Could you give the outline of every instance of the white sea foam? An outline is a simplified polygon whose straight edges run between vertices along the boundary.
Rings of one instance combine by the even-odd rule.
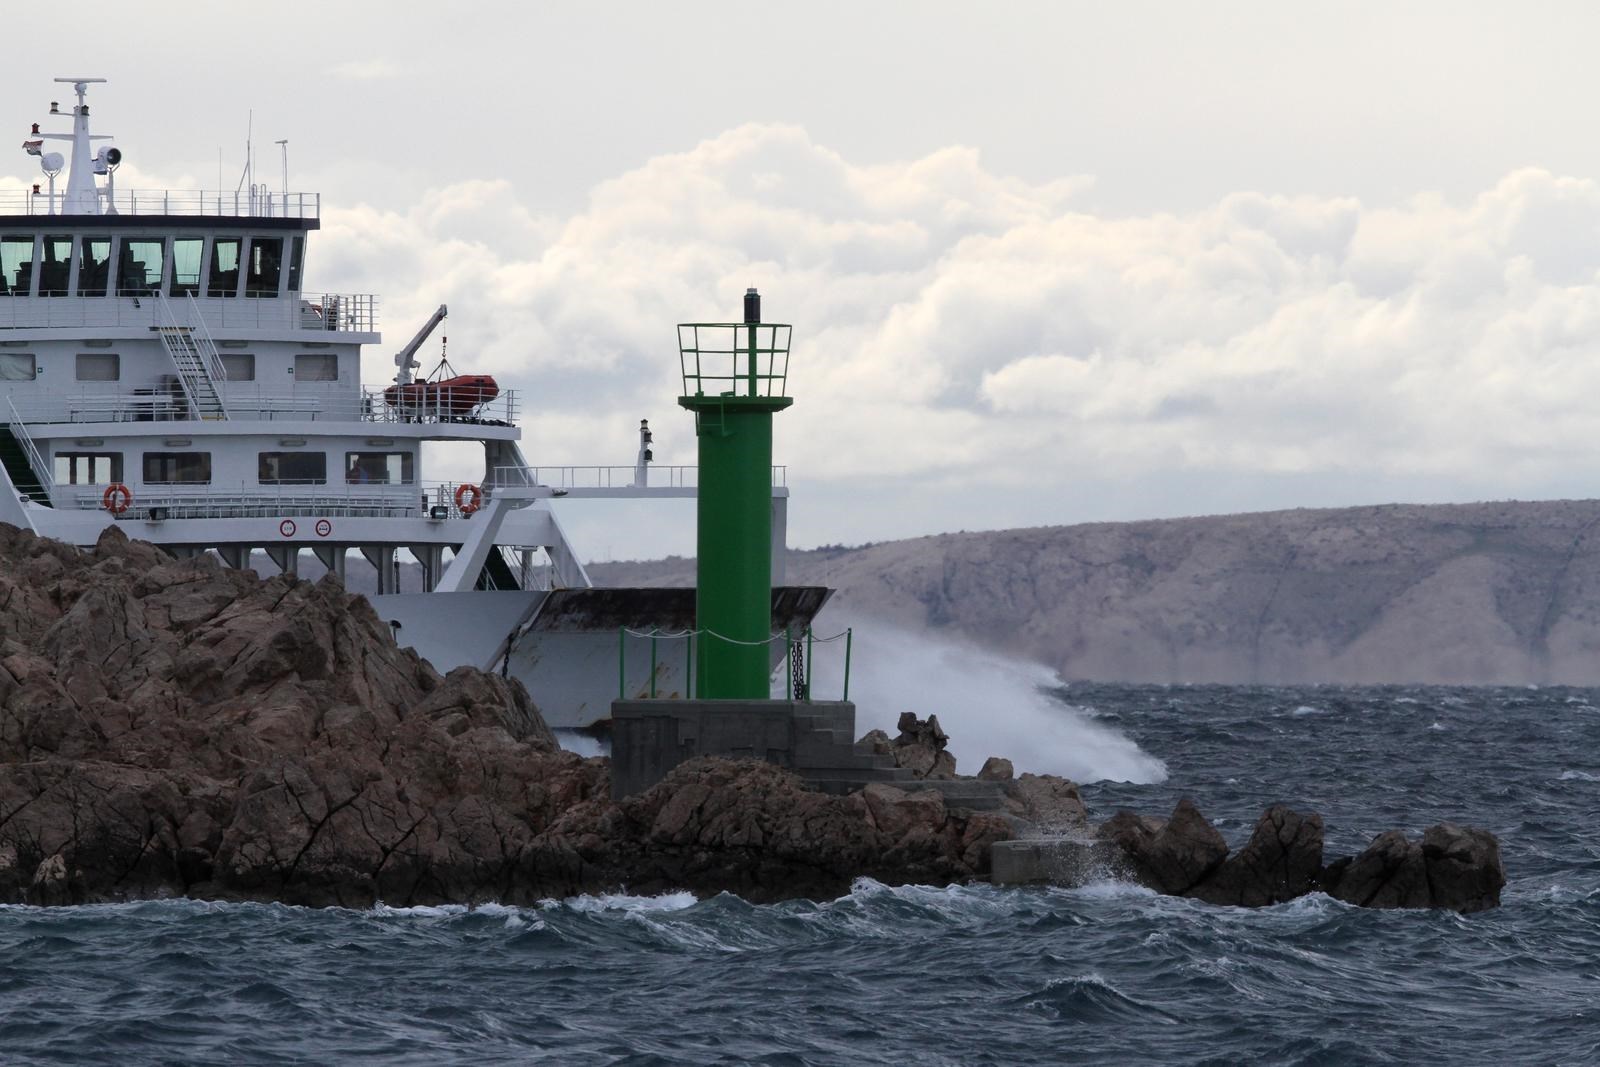
[[[1558,780],[1565,781],[1571,781],[1600,782],[1600,775],[1582,771],[1574,770],[1565,770],[1559,775]]]
[[[1325,709],[1315,707],[1307,705],[1301,705],[1296,707],[1292,710],[1291,714],[1298,717],[1317,715],[1322,715],[1327,713]]]
[[[379,901],[370,910],[371,914],[383,917],[418,918],[434,919],[441,918],[450,918],[466,914],[469,909],[467,905],[459,904],[433,905],[422,905],[395,907]]]
[[[610,756],[610,744],[585,733],[571,730],[554,730],[554,734],[561,748],[585,757]]]
[[[689,891],[682,890],[653,896],[639,896],[623,894],[605,894],[570,897],[560,901],[547,900],[540,903],[545,909],[564,907],[574,911],[591,913],[609,911],[640,912],[667,912],[684,910],[697,903],[697,898]]]
[[[1084,782],[1107,780],[1149,783],[1165,781],[1166,767],[1111,725],[1094,721],[1092,710],[1067,706],[1047,692],[1061,682],[1047,667],[994,653],[948,637],[913,633],[884,623],[862,620],[845,621],[835,612],[816,625],[819,633],[832,634],[851,624],[855,630],[850,676],[850,697],[857,705],[857,732],[878,728],[894,736],[899,715],[909,710],[921,718],[937,714],[962,773],[976,773],[989,755],[1010,758],[1017,772],[1053,773]],[[843,642],[816,647],[812,693],[820,699],[835,698],[842,692]]]
[[[1134,898],[1154,898],[1161,895],[1156,890],[1131,882],[1109,879],[1097,880],[1064,891],[1075,897],[1100,900]]]

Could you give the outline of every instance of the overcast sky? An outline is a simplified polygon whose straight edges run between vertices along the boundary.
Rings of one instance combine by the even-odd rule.
[[[637,418],[652,419],[660,462],[694,462],[691,417],[678,410],[674,322],[736,316],[744,287],[761,287],[769,317],[795,323],[791,411],[778,416],[778,450],[793,489],[791,544],[857,542],[941,531],[1340,504],[1597,495],[1600,424],[1600,150],[1591,113],[1600,97],[1600,7],[1590,4],[828,4],[154,4],[13,5],[6,11],[8,120],[19,135],[65,92],[55,75],[107,76],[92,110],[127,156],[121,184],[217,187],[238,183],[252,109],[259,181],[281,183],[280,137],[289,139],[289,186],[324,194],[324,225],[308,260],[308,288],[381,294],[385,345],[368,355],[369,381],[393,374],[389,357],[437,303],[450,303],[450,352],[457,369],[492,372],[522,392],[526,449],[536,463],[630,463]],[[664,525],[602,512],[570,521],[592,555],[622,557],[691,550],[690,516],[681,506]],[[18,150],[0,182],[35,180]]]

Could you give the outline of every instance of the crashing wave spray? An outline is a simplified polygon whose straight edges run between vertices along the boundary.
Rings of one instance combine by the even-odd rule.
[[[974,774],[990,754],[1010,758],[1017,772],[1060,774],[1079,782],[1105,780],[1150,783],[1166,780],[1165,764],[1142,751],[1126,736],[1050,696],[1048,690],[1061,684],[1053,672],[1041,665],[1007,657],[946,636],[912,632],[874,620],[848,620],[840,613],[829,611],[817,622],[816,633],[827,636],[855,626],[849,694],[857,706],[857,726],[860,733],[878,727],[894,737],[901,712],[938,716],[962,773]],[[813,683],[817,699],[836,699],[842,690],[843,643],[816,646]]]

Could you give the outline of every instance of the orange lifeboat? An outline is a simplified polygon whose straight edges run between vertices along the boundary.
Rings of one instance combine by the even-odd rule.
[[[496,399],[499,394],[498,384],[492,375],[456,375],[449,378],[390,386],[384,390],[384,400],[390,405],[407,414],[432,415],[451,417],[464,417],[470,415],[479,407]]]

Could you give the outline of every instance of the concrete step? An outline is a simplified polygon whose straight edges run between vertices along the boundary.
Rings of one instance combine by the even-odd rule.
[[[839,767],[892,768],[896,766],[892,758],[857,750],[853,747],[833,744],[814,744],[807,742],[796,745],[793,751],[793,764],[798,767]]]
[[[906,788],[916,783],[903,768],[814,767],[794,769],[796,773],[808,782],[827,781],[848,781],[853,783],[852,790],[861,788],[868,784],[877,783],[892,785],[898,788]]]

